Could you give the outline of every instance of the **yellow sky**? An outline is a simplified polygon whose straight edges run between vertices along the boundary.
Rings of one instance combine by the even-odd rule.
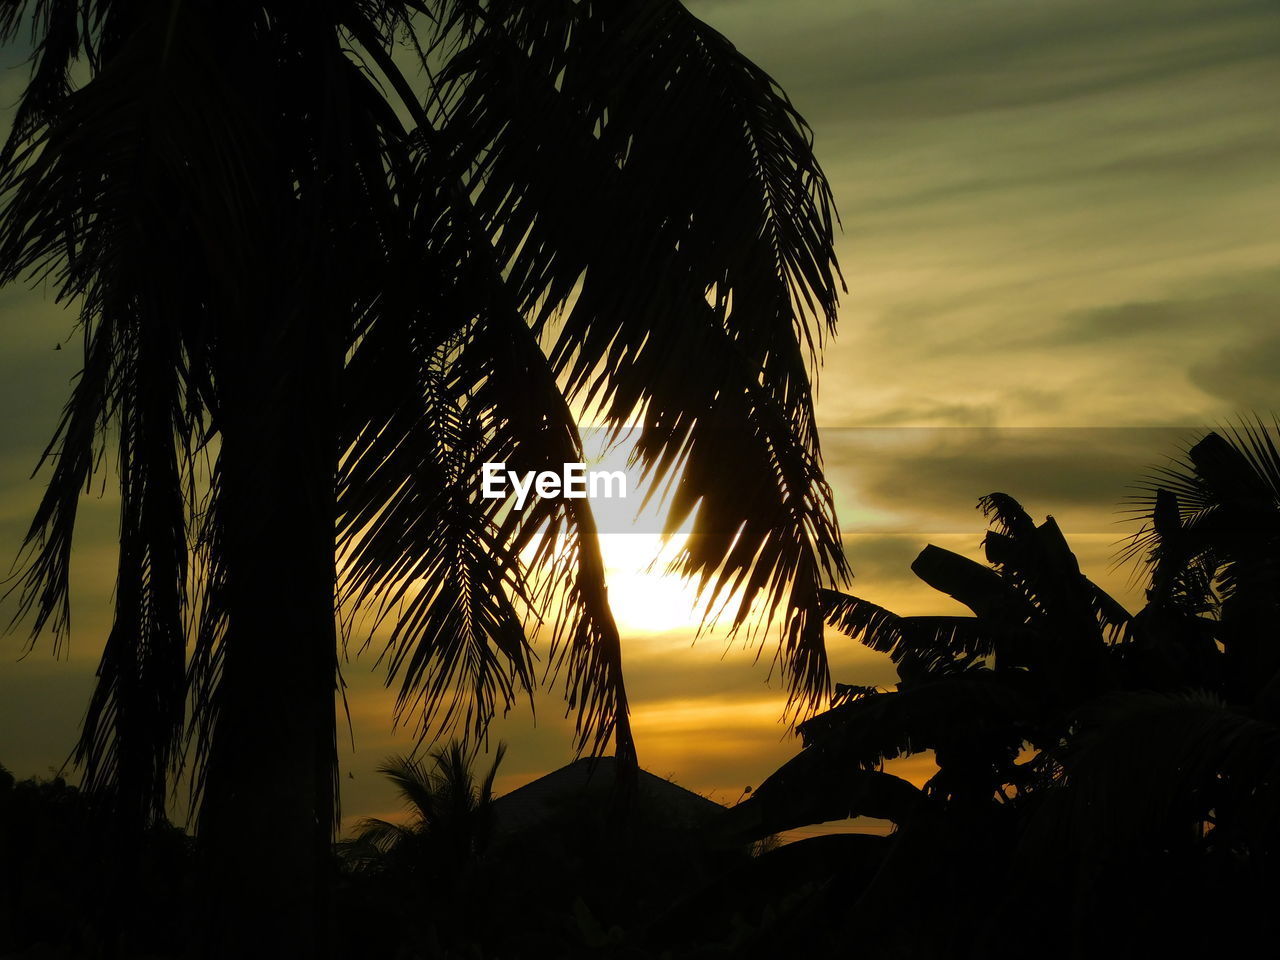
[[[1248,410],[1280,410],[1274,370],[1280,367],[1280,185],[1273,166],[1280,147],[1280,9],[1270,0],[1042,0],[704,0],[691,6],[776,76],[810,120],[844,220],[839,250],[850,288],[820,379],[818,419],[859,595],[905,613],[945,612],[951,603],[914,582],[906,568],[928,541],[977,557],[982,526],[974,500],[997,488],[1019,496],[1037,518],[1053,512],[1068,534],[1086,571],[1133,606],[1139,598],[1125,572],[1110,569],[1125,486],[1202,426]],[[759,781],[798,748],[780,724],[783,693],[766,683],[772,648],[760,656],[713,633],[692,643],[697,620],[687,588],[645,568],[657,543],[602,503],[611,594],[620,623],[639,754],[645,768],[728,802]],[[24,776],[58,764],[71,744],[109,616],[114,524],[109,501],[88,500],[75,565],[75,632],[69,659],[55,663],[44,645],[19,663],[20,638],[6,639],[0,659],[0,762]],[[27,479],[78,364],[78,346],[54,352],[72,321],[35,291],[0,291],[0,391],[7,415],[0,429],[0,549],[14,550],[41,486]],[[395,801],[374,770],[388,753],[412,748],[411,732],[390,729],[391,700],[369,658],[346,665],[356,750],[343,737],[344,801],[348,816],[392,812]],[[526,709],[494,724],[493,735],[511,744],[498,787],[506,790],[571,759],[571,729],[556,695],[543,694],[534,727]],[[886,659],[832,635],[833,678],[845,682],[892,683]],[[0,74],[0,103],[11,104],[24,77],[13,69]],[[929,768],[918,761],[902,771],[918,780]]]

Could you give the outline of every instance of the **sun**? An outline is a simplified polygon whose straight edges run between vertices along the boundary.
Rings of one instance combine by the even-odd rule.
[[[605,565],[611,608],[622,635],[655,634],[696,630],[704,617],[694,585],[668,570],[687,540],[687,529],[662,536],[667,506],[663,497],[657,495],[646,501],[647,490],[639,469],[628,461],[630,433],[609,444],[606,430],[584,429],[584,458],[590,469],[621,471],[626,477],[626,498],[591,498],[590,502],[599,532],[599,545]]]
[[[657,533],[604,533],[600,537],[600,547],[605,562],[610,604],[623,636],[640,633],[666,633],[683,629],[696,629],[702,618],[700,605],[693,584],[667,571],[670,560],[676,555],[684,538],[684,534],[675,534],[665,544]]]

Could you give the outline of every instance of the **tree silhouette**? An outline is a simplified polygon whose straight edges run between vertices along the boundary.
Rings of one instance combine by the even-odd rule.
[[[486,847],[490,830],[494,779],[507,748],[499,743],[490,767],[477,783],[471,768],[476,754],[458,739],[430,755],[430,763],[404,756],[392,757],[378,770],[392,781],[412,818],[405,824],[370,817],[360,821],[355,838],[340,845],[343,860],[354,870],[402,870],[411,873],[421,869],[439,870],[448,875]]]
[[[835,937],[871,930],[859,940],[869,955],[1022,955],[1033,937],[1044,956],[1130,955],[1247,945],[1250,937],[1276,933],[1262,891],[1274,890],[1280,802],[1280,674],[1273,668],[1280,466],[1271,429],[1255,422],[1223,436],[1211,433],[1147,483],[1134,508],[1142,524],[1120,555],[1145,562],[1148,604],[1134,616],[1084,576],[1053,518],[1037,525],[1013,498],[995,493],[979,501],[992,526],[983,543],[989,567],[929,545],[911,566],[917,577],[969,607],[973,616],[909,617],[834,590],[823,595],[830,624],[895,661],[901,681],[894,690],[838,685],[831,709],[799,726],[805,748],[726,815],[727,830],[746,837],[849,816],[875,816],[895,823],[892,847],[859,890]],[[921,789],[881,769],[893,758],[932,750],[939,771]],[[911,921],[925,903],[932,919],[926,926]],[[1047,926],[1059,930],[1052,943],[1042,942]],[[868,872],[852,861],[846,873]]]
[[[1275,826],[1280,797],[1280,654],[1275,638],[1280,541],[1280,461],[1274,441],[1276,426],[1256,420],[1204,437],[1175,462],[1148,478],[1134,508],[1144,524],[1121,556],[1144,560],[1149,574],[1146,606],[1136,618],[1126,658],[1126,689],[1082,708],[1052,795],[1030,811],[1013,866],[1012,890],[1046,886],[1047,874],[1058,873],[1059,909],[1069,908],[1076,919],[1070,940],[1077,953],[1243,949],[1278,932],[1266,899],[1280,881],[1275,866],[1279,840]],[[1024,896],[1009,896],[1003,915],[1032,923],[1043,916]],[[1099,892],[1117,886],[1133,891],[1122,909]]]
[[[911,566],[918,578],[970,608],[972,616],[903,617],[865,600],[830,590],[823,595],[828,618],[837,629],[892,658],[902,679],[895,690],[839,685],[831,709],[799,725],[805,750],[766,781],[740,807],[743,816],[759,817],[758,831],[768,833],[822,820],[869,814],[903,823],[921,810],[924,799],[913,787],[879,770],[884,761],[931,749],[940,768],[924,791],[936,803],[975,815],[1003,793],[1027,793],[1047,776],[1035,761],[1019,757],[1025,743],[1040,752],[1058,745],[1074,708],[1116,685],[1116,669],[1107,653],[1133,618],[1113,599],[1084,576],[1053,518],[1037,526],[1014,499],[1004,494],[990,494],[979,503],[994,525],[984,541],[989,567],[933,545],[926,547]]]
[[[0,161],[0,281],[44,280],[79,311],[85,361],[49,451],[50,482],[28,535],[21,612],[61,641],[69,627],[68,573],[78,498],[112,451],[121,498],[116,610],[77,754],[89,789],[109,794],[136,827],[157,820],[190,735],[207,893],[208,942],[260,934],[225,949],[317,953],[325,889],[319,879],[337,814],[334,705],[338,663],[334,602],[390,626],[387,661],[401,711],[438,730],[456,723],[477,730],[533,683],[527,621],[551,622],[551,656],[577,717],[578,746],[601,750],[612,736],[619,758],[634,767],[618,632],[609,610],[594,522],[585,501],[541,500],[522,511],[475,496],[481,462],[538,470],[582,459],[575,408],[616,431],[641,416],[635,457],[654,483],[672,485],[671,529],[695,518],[678,567],[717,601],[739,600],[733,623],[741,627],[761,598],[777,624],[794,697],[821,696],[828,686],[817,588],[846,572],[814,427],[807,366],[834,320],[837,287],[831,202],[805,123],[773,81],[678,3],[248,2],[44,2],[0,7],[4,39],[29,26],[36,42],[30,77]],[[71,82],[74,63],[88,64],[88,82]]]
[[[1134,508],[1146,521],[1128,545],[1124,556],[1144,559],[1151,573],[1147,607],[1153,615],[1188,614],[1204,619],[1196,637],[1177,637],[1178,648],[1161,652],[1178,663],[1193,656],[1201,670],[1197,686],[1215,690],[1229,700],[1248,704],[1270,695],[1266,690],[1280,691],[1280,645],[1272,640],[1280,614],[1280,454],[1275,445],[1274,430],[1259,420],[1242,423],[1238,428],[1208,435],[1188,449],[1185,457],[1170,464],[1147,480]],[[1223,671],[1219,676],[1202,674],[1205,668]],[[1212,642],[1221,643],[1221,657]]]
[[[190,914],[190,837],[169,823],[157,823],[141,834],[121,833],[103,797],[87,795],[61,778],[17,780],[0,765],[0,950],[7,956],[47,955],[84,957],[165,956],[179,943]],[[118,881],[127,869],[127,885]]]
[[[479,752],[455,739],[423,760],[402,756],[391,757],[379,770],[394,784],[409,817],[403,823],[368,817],[357,824],[355,837],[338,843],[338,856],[355,902],[345,904],[344,921],[360,939],[349,949],[402,950],[429,943],[427,950],[448,955],[455,944],[459,950],[482,941],[494,907],[493,872],[512,870],[515,865],[504,859],[486,865],[492,822],[493,782],[507,748],[500,743],[486,772],[479,775],[472,771]],[[382,938],[382,943],[368,941],[371,935]]]

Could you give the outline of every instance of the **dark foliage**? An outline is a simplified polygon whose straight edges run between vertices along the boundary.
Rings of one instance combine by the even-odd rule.
[[[1084,576],[1054,520],[1037,523],[1007,494],[984,496],[979,505],[992,524],[983,543],[989,566],[929,546],[911,568],[921,579],[970,608],[970,617],[902,617],[859,598],[832,592],[824,596],[831,625],[894,659],[901,679],[895,690],[839,686],[831,709],[800,725],[806,747],[725,817],[731,835],[745,837],[840,817],[864,815],[892,820],[895,827],[882,867],[849,899],[848,920],[867,956],[1134,956],[1242,949],[1251,938],[1275,936],[1274,912],[1262,906],[1279,887],[1280,719],[1273,696],[1280,685],[1275,609],[1280,561],[1280,466],[1272,428],[1256,422],[1226,436],[1210,434],[1150,482],[1136,509],[1143,525],[1124,552],[1146,564],[1148,605],[1133,616]],[[939,770],[920,790],[882,770],[888,759],[931,751]],[[923,909],[931,922],[912,922]]]
[[[28,533],[16,588],[20,617],[61,643],[69,629],[68,577],[79,496],[113,467],[121,498],[115,616],[76,753],[87,791],[108,796],[132,831],[161,821],[174,782],[195,791],[210,938],[268,925],[303,954],[324,948],[325,886],[319,873],[338,817],[334,699],[341,686],[336,611],[360,641],[385,624],[383,658],[400,713],[429,737],[454,727],[476,735],[533,689],[536,634],[577,720],[577,747],[635,762],[617,626],[609,609],[594,519],[585,500],[540,499],[524,510],[478,495],[481,462],[538,471],[581,460],[580,411],[616,432],[639,420],[635,461],[672,499],[670,523],[694,529],[677,567],[728,613],[737,628],[757,603],[780,634],[779,656],[796,706],[818,702],[829,690],[818,589],[847,572],[813,420],[809,372],[837,311],[833,203],[805,122],[773,80],[678,3],[480,0],[139,0],[15,0],[0,5],[0,39],[31,34],[31,72],[0,160],[0,283],[42,282],[79,315],[85,362],[44,459],[50,480]],[[259,850],[253,871],[234,851],[241,839]],[[257,814],[262,805],[280,819],[273,834]]]
[[[108,798],[87,795],[60,778],[16,781],[0,766],[0,955],[98,959],[124,957],[177,955],[176,947],[185,941],[191,894],[191,841],[180,829],[159,822],[134,835],[120,832]]]

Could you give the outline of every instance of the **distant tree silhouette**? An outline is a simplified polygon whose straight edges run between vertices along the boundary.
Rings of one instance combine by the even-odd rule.
[[[507,748],[499,743],[490,767],[478,782],[471,769],[475,755],[463,741],[455,740],[429,756],[430,762],[403,756],[392,757],[378,771],[392,780],[411,817],[405,824],[369,817],[358,823],[356,836],[339,847],[344,861],[355,871],[403,869],[410,872],[421,869],[440,870],[447,874],[484,849],[489,839],[494,778]]]
[[[355,837],[337,844],[340,863],[358,897],[348,912],[357,921],[374,916],[387,952],[427,944],[437,953],[450,954],[445,945],[463,950],[466,944],[483,942],[486,913],[493,909],[490,876],[483,859],[489,848],[492,820],[493,782],[506,749],[499,743],[486,773],[472,773],[478,753],[456,739],[424,760],[400,756],[390,758],[379,770],[393,782],[409,816],[403,823],[368,817],[357,825]],[[358,939],[369,933],[367,921],[353,929]],[[491,870],[510,870],[510,864],[496,863]]]
[[[0,765],[0,954],[7,956],[45,956],[99,958],[169,955],[181,941],[181,932],[190,915],[190,841],[184,833],[166,822],[154,824],[142,834],[121,835],[106,798],[86,794],[61,778],[16,780]],[[120,888],[120,860],[128,858],[128,889]]]
[[[322,868],[337,815],[334,703],[338,664],[334,597],[391,628],[386,657],[401,709],[429,727],[480,727],[533,683],[526,620],[554,623],[551,655],[577,715],[579,746],[601,750],[612,736],[618,756],[634,768],[618,633],[609,610],[594,521],[584,500],[540,500],[522,511],[475,496],[481,462],[538,470],[582,459],[575,404],[615,431],[642,415],[636,457],[656,483],[674,479],[673,528],[697,512],[679,567],[718,601],[741,591],[740,626],[761,597],[782,627],[782,655],[795,697],[821,696],[828,685],[817,588],[845,570],[814,426],[807,365],[834,321],[837,289],[831,199],[804,122],[772,80],[676,2],[612,4],[353,0],[110,3],[54,0],[0,6],[3,38],[31,28],[37,49],[0,166],[0,281],[45,280],[79,310],[86,359],[47,455],[50,482],[28,535],[21,612],[61,640],[69,627],[68,577],[77,501],[111,450],[119,479],[121,527],[115,614],[77,754],[89,789],[109,793],[137,830],[158,819],[190,733],[208,905],[206,937],[248,938],[224,949],[313,955],[324,948]],[[75,62],[89,68],[83,87],[71,82]]]

